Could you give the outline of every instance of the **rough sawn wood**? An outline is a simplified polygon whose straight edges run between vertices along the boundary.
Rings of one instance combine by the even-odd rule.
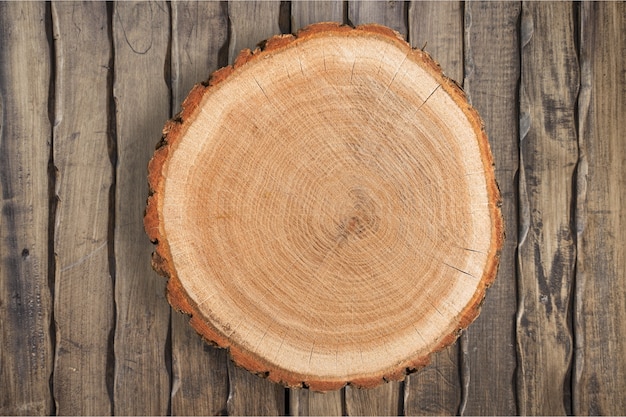
[[[157,244],[152,266],[168,278],[168,298],[173,307],[192,316],[190,323],[204,338],[228,349],[236,363],[273,381],[320,390],[336,389],[348,383],[369,388],[386,381],[399,379],[428,363],[429,354],[453,343],[460,331],[476,318],[486,290],[495,277],[504,232],[489,145],[479,117],[455,82],[445,77],[436,63],[424,51],[412,49],[396,32],[378,25],[353,27],[317,23],[293,35],[275,36],[254,52],[244,49],[233,65],[215,72],[207,85],[197,85],[185,101],[182,112],[165,126],[164,137],[149,166],[150,195],[144,223],[150,239]]]

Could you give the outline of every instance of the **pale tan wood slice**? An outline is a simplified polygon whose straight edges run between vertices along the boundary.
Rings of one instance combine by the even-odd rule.
[[[48,275],[53,273],[53,265],[49,270],[49,204],[48,185],[53,179],[48,177],[48,162],[51,150],[51,122],[48,116],[48,95],[50,91],[50,53],[46,36],[46,5],[42,2],[1,2],[0,7],[0,134],[0,192],[2,196],[0,228],[0,415],[48,415],[54,413],[54,404],[49,382],[54,356],[52,317],[52,290]]]
[[[323,394],[314,392],[307,390],[291,389],[289,393],[290,397],[290,413],[295,416],[316,415],[323,416],[334,415],[341,416],[345,407],[345,392],[343,389]],[[343,22],[344,16],[344,2],[339,0],[325,1],[312,0],[310,1],[299,1],[291,3],[292,25],[292,31],[295,32],[307,26],[316,22]]]
[[[264,50],[243,51],[233,66],[215,72],[208,87],[198,86],[189,94],[178,117],[166,125],[163,140],[149,166],[150,195],[144,224],[149,236],[158,245],[153,260],[155,269],[168,276],[168,298],[175,308],[192,315],[191,324],[207,339],[227,348],[238,365],[290,386],[307,386],[319,390],[337,389],[347,383],[368,388],[390,380],[397,380],[427,363],[430,353],[448,346],[476,317],[487,288],[494,280],[504,232],[491,154],[479,117],[455,82],[443,76],[437,64],[423,51],[411,49],[399,34],[377,24],[355,28],[322,23],[299,32],[297,36],[279,36],[266,41]]]

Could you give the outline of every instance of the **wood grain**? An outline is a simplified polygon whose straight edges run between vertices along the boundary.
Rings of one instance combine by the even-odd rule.
[[[496,175],[503,199],[502,211],[506,230],[506,239],[501,255],[498,276],[493,286],[489,289],[480,315],[465,334],[462,370],[463,395],[460,412],[467,415],[483,415],[487,414],[508,415],[517,413],[516,396],[514,382],[517,363],[514,338],[516,307],[516,271],[515,262],[517,238],[517,190],[516,175],[518,168],[518,114],[517,109],[519,73],[519,42],[517,24],[520,14],[520,3],[468,2],[465,6],[464,23],[465,74],[464,88],[472,104],[479,112],[484,121],[496,165]]]
[[[228,13],[230,21],[229,63],[233,63],[240,51],[246,48],[254,49],[258,43],[280,32],[279,22],[280,8],[280,2],[254,1],[229,1],[228,6]],[[232,365],[229,360],[229,394],[227,408],[229,414],[242,415],[248,414],[255,415],[280,415],[286,413],[284,400],[286,393],[284,388]]]
[[[291,415],[298,416],[312,415],[329,416],[333,415],[338,416],[343,415],[345,404],[345,387],[340,390],[323,393],[319,393],[307,390],[295,389],[289,389],[289,411]],[[318,22],[343,22],[344,7],[342,1],[297,1],[291,3],[292,21],[292,30],[294,33],[303,28],[311,24]]]
[[[384,25],[400,33],[405,37],[407,36],[407,16],[405,2],[401,1],[348,1],[348,21],[355,25],[374,23]]]
[[[408,12],[409,38],[413,48],[424,48],[441,66],[444,73],[460,84],[463,82],[463,10],[461,2],[431,2],[411,1]],[[433,355],[431,364],[421,371],[407,378],[404,388],[404,415],[455,415],[460,407],[461,387],[459,376],[459,349],[457,343]]]
[[[403,383],[394,381],[376,388],[364,391],[349,386],[345,388],[345,407],[348,415],[397,415],[401,410],[401,404]],[[407,34],[406,19],[406,10],[403,2],[389,1],[349,1],[348,6],[348,21],[355,25],[374,23],[385,25],[399,32],[406,38]]]
[[[229,63],[232,64],[241,50],[246,49],[254,50],[259,42],[281,33],[279,25],[280,7],[280,2],[274,1],[269,1],[257,0],[255,1],[230,1],[228,4],[228,11],[231,27],[231,33],[229,47]]]
[[[208,75],[226,63],[226,59],[220,62],[221,57],[227,58],[228,36],[228,19],[226,3],[194,1],[178,1],[171,3],[172,23],[171,62],[172,74],[172,114],[179,112],[181,104],[195,83],[208,80]],[[203,341],[188,323],[188,316],[173,311],[172,318],[172,401],[171,410],[173,415],[218,415],[226,413],[226,403],[228,395],[228,374],[225,350],[213,348]]]
[[[143,233],[143,209],[147,195],[145,168],[161,132],[161,126],[170,114],[168,53],[169,43],[169,10],[164,2],[121,2],[115,4],[113,15],[113,41],[115,50],[114,85],[116,133],[117,165],[115,203],[115,265],[116,269],[115,296],[117,311],[117,323],[115,331],[115,380],[114,393],[116,414],[131,415],[141,414],[158,415],[167,414],[170,389],[170,376],[168,372],[168,330],[170,311],[163,294],[164,283],[152,270],[148,262],[153,247]]]
[[[52,3],[52,13],[56,60],[54,144],[53,158],[56,169],[56,190],[58,201],[55,220],[54,245],[56,261],[54,313],[56,324],[56,359],[53,378],[54,395],[57,402],[56,412],[61,415],[107,415],[112,413],[111,388],[108,376],[111,365],[110,335],[114,328],[113,283],[110,271],[108,254],[109,194],[113,182],[112,167],[109,158],[109,122],[108,118],[110,63],[112,51],[107,29],[107,12],[105,3],[60,3]]]
[[[574,323],[576,339],[576,352],[573,388],[575,414],[623,414],[626,409],[626,398],[623,394],[626,377],[626,341],[623,336],[626,331],[626,237],[623,232],[626,228],[626,177],[623,170],[626,165],[626,144],[624,137],[626,126],[626,3],[584,3],[581,8],[581,36],[580,47],[581,89],[579,101],[579,141],[580,155],[577,174],[576,226],[578,255],[576,269],[576,295]]]
[[[344,11],[343,2],[339,0],[304,0],[302,1],[295,1],[291,3],[292,27],[292,32],[296,32],[300,29],[311,24],[319,22],[336,22],[343,23],[343,17]]]
[[[48,281],[49,276],[48,229],[48,161],[51,149],[51,125],[48,115],[47,104],[51,78],[51,57],[45,28],[46,4],[37,2],[16,3],[0,3],[0,160],[0,191],[2,196],[0,224],[0,404],[0,415],[41,415],[54,413],[54,406],[48,380],[52,372],[53,354],[51,318],[52,314],[52,296]]]
[[[520,159],[519,190],[520,224],[518,258],[519,299],[516,334],[519,363],[517,382],[519,411],[523,415],[552,415],[571,414],[571,398],[569,373],[573,350],[572,336],[569,327],[569,310],[576,254],[572,226],[573,183],[575,168],[578,157],[575,112],[579,81],[577,54],[574,37],[575,27],[572,3],[535,3],[531,2],[523,4],[521,24],[521,36]]]

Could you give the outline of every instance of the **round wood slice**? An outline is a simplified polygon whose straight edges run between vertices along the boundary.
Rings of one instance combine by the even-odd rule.
[[[327,23],[310,26],[297,34],[270,38],[260,50],[242,52],[233,66],[216,71],[206,85],[196,85],[184,103],[182,112],[165,126],[164,136],[149,166],[150,195],[145,220],[146,231],[156,246],[152,266],[168,278],[168,299],[173,307],[192,316],[191,325],[207,340],[229,349],[234,361],[249,370],[289,386],[306,386],[318,390],[338,389],[347,383],[368,388],[388,380],[398,380],[428,363],[429,354],[453,343],[461,330],[476,318],[486,290],[494,279],[503,238],[503,226],[491,153],[481,120],[460,89],[424,51],[411,49],[398,33],[377,25],[350,27]]]

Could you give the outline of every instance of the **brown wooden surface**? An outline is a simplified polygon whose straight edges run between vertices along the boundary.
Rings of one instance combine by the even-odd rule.
[[[408,15],[410,44],[415,48],[424,48],[441,66],[445,74],[461,85],[463,81],[463,10],[461,2],[432,2],[412,1],[409,6]],[[461,386],[459,376],[459,344],[455,344],[432,356],[432,364],[420,373],[407,377],[404,389],[404,412],[408,415],[454,415],[459,411],[461,396]]]
[[[153,138],[158,137],[161,131],[160,121],[170,116],[169,68],[168,67],[170,13],[166,2],[120,2],[114,4],[112,15],[112,36],[114,51],[114,96],[116,136],[114,144],[116,163],[114,249],[115,255],[115,289],[116,321],[114,345],[115,364],[114,385],[114,410],[115,414],[132,415],[142,414],[157,415],[168,413],[170,386],[170,373],[169,330],[170,310],[165,302],[162,283],[148,264],[135,261],[150,256],[152,249],[141,237],[145,199],[142,195],[144,170],[153,152],[154,146]]]
[[[577,199],[576,204],[577,260],[574,317],[574,332],[576,343],[576,357],[574,363],[573,412],[581,414],[625,414],[626,398],[623,394],[626,377],[626,341],[623,336],[626,326],[626,238],[623,232],[626,226],[626,143],[624,136],[626,124],[626,7],[624,3],[585,4],[581,7],[580,34],[581,88],[578,111],[580,156],[577,171]]]
[[[374,414],[624,414],[626,381],[626,240],[621,232],[626,224],[626,143],[623,139],[626,115],[626,8],[623,3],[464,3],[346,2],[315,3],[244,2],[126,3],[0,3],[0,184],[3,198],[0,231],[0,414],[286,414],[303,415]],[[456,345],[434,356],[432,366],[401,383],[392,383],[367,392],[350,388],[330,394],[286,390],[232,366],[225,354],[202,343],[179,313],[170,311],[163,296],[165,282],[148,267],[151,247],[140,226],[147,192],[146,165],[166,119],[179,110],[180,102],[194,83],[206,80],[211,71],[232,61],[238,51],[282,30],[290,20],[292,31],[318,20],[383,23],[401,30],[415,47],[425,47],[464,88],[483,118],[495,158],[507,233],[498,279],[488,292],[481,315]]]
[[[506,229],[506,239],[501,255],[498,277],[488,292],[480,316],[461,339],[462,357],[461,381],[463,393],[459,413],[467,415],[508,415],[517,413],[515,385],[514,381],[517,363],[514,344],[515,320],[517,297],[516,290],[517,202],[518,136],[518,87],[520,68],[518,23],[521,4],[510,2],[466,2],[464,13],[464,88],[470,99],[483,118],[496,165],[496,177],[501,191],[503,202],[502,211]],[[486,390],[487,386],[498,388]]]
[[[227,63],[228,31],[228,12],[226,3],[185,1],[171,3],[172,28],[171,61],[172,115],[178,113],[181,109],[180,105],[195,83],[206,80],[209,74]],[[187,316],[173,312],[171,318],[172,374],[171,411],[172,415],[219,415],[225,413],[228,394],[228,383],[227,358],[225,351],[212,348],[202,341],[189,325]]]
[[[57,413],[86,415],[99,414],[107,415],[113,413],[111,370],[113,365],[112,338],[115,334],[114,288],[109,253],[112,237],[109,233],[109,221],[112,211],[109,204],[110,190],[113,183],[113,172],[109,152],[110,63],[112,51],[109,37],[106,3],[86,3],[60,2],[52,4],[52,15],[55,57],[55,76],[53,147],[52,151],[55,170],[56,216],[54,223],[55,284],[53,313],[56,326],[55,365],[52,384]]]
[[[27,415],[50,414],[54,409],[48,381],[53,368],[55,330],[52,325],[52,294],[54,289],[49,287],[49,221],[48,165],[52,141],[51,123],[48,113],[48,96],[51,86],[51,55],[46,34],[47,25],[46,6],[41,3],[26,3],[16,4],[0,3],[0,115],[0,187],[2,198],[2,213],[0,219],[0,388],[0,415],[23,414]],[[33,65],[32,57],[37,57],[37,64]]]
[[[554,3],[525,3],[522,9],[521,32],[520,146],[519,203],[518,285],[517,344],[520,371],[517,375],[519,413],[526,415],[558,415],[571,413],[571,388],[568,374],[572,358],[573,347],[568,314],[574,272],[575,252],[572,211],[574,173],[578,156],[575,111],[579,80],[574,28],[574,7],[567,2]]]

